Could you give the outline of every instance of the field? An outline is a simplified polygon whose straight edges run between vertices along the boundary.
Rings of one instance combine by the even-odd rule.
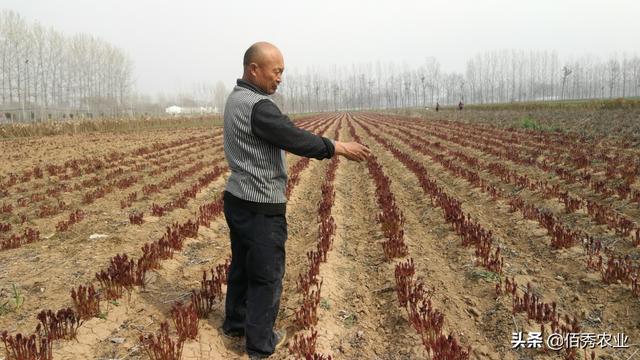
[[[529,129],[548,132],[568,132],[591,141],[596,140],[592,137],[596,135],[599,141],[610,141],[627,144],[626,146],[640,147],[640,99],[600,99],[596,100],[521,102],[494,104],[470,104],[464,106],[464,111],[458,111],[456,107],[445,107],[439,112],[429,109],[410,108],[394,110],[393,112],[407,116],[412,115],[421,117],[425,119],[441,121],[454,121],[472,124],[484,123],[505,128],[514,128]]]
[[[360,164],[342,158],[318,161],[286,154],[289,171],[287,264],[278,325],[290,329],[289,349],[279,350],[272,358],[347,359],[632,359],[639,355],[640,321],[638,266],[640,239],[640,151],[630,140],[594,135],[587,137],[569,132],[510,129],[459,121],[431,120],[373,113],[333,113],[301,118],[296,124],[312,132],[343,141],[362,141],[375,155]],[[0,359],[12,360],[18,333],[35,336],[26,350],[59,359],[171,359],[180,350],[182,359],[247,359],[242,341],[221,336],[225,277],[230,252],[221,196],[228,173],[220,127],[187,128],[15,138],[1,142],[0,187],[0,329],[5,349],[0,350]],[[562,333],[625,334],[628,346],[588,349],[512,349],[512,332]]]

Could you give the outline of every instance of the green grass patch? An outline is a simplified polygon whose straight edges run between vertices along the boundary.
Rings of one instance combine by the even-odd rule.
[[[563,129],[557,125],[550,126],[541,124],[533,118],[529,116],[525,116],[520,119],[520,127],[531,130],[538,131],[560,132]]]
[[[537,122],[537,121],[532,118],[528,116],[524,116],[526,117],[521,118],[521,127],[526,129],[537,130],[541,130],[542,128]]]
[[[10,312],[17,312],[21,307],[24,303],[24,297],[21,293],[16,284],[12,284],[12,291],[10,300],[5,301],[4,303],[0,303],[0,316],[6,314]]]
[[[325,298],[321,298],[320,303],[320,307],[325,310],[329,310],[331,307],[329,301]]]
[[[472,110],[486,110],[490,111],[501,110],[526,111],[563,109],[574,110],[608,110],[623,109],[627,110],[640,108],[640,99],[636,98],[616,98],[612,99],[592,99],[537,101],[525,102],[500,103],[480,104],[469,104],[465,105],[465,109]]]
[[[485,282],[492,283],[496,283],[500,281],[500,275],[494,272],[483,270],[475,269],[471,271],[469,275],[472,279],[477,280],[484,280]]]
[[[343,321],[346,327],[351,327],[357,324],[357,317],[355,314],[351,314],[346,317],[345,317]]]

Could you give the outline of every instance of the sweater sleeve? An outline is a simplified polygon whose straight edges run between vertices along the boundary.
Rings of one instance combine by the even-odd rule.
[[[283,150],[287,151],[299,156],[320,159],[330,158],[334,155],[335,149],[333,141],[327,138],[316,135],[308,131],[296,127],[290,119],[280,111],[276,105],[269,99],[264,99],[255,104],[252,110],[251,119],[251,130],[254,135]]]

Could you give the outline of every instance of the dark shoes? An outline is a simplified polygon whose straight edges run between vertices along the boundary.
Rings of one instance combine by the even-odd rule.
[[[223,335],[228,338],[231,339],[236,339],[241,337],[244,336],[244,331],[238,330],[232,331],[228,331],[222,330]]]
[[[274,331],[276,337],[276,341],[275,350],[277,350],[286,344],[287,340],[287,333],[286,329],[282,329]]]
[[[284,328],[279,330],[274,330],[274,333],[276,341],[274,352],[285,345],[287,342],[287,332]],[[250,355],[249,358],[251,360],[255,360],[268,358],[268,356],[258,355]]]

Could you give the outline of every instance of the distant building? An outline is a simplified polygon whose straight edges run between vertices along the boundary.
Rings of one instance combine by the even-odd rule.
[[[177,115],[182,113],[182,108],[174,105],[167,108],[165,110],[166,113],[172,115]]]
[[[182,107],[174,105],[166,108],[165,111],[166,113],[172,115],[182,115],[203,114],[211,114],[218,113],[217,107]]]

